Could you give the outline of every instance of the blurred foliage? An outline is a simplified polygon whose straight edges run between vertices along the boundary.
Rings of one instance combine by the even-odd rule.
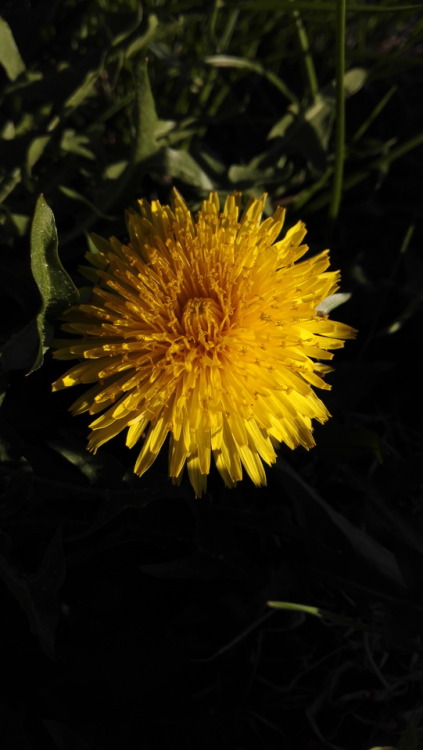
[[[415,350],[421,339],[423,283],[421,177],[423,165],[422,69],[423,21],[421,4],[347,2],[345,39],[335,29],[335,2],[289,0],[145,0],[3,0],[0,21],[0,277],[2,315],[0,561],[1,636],[3,675],[0,709],[3,747],[90,750],[175,747],[198,748],[290,747],[359,750],[388,744],[404,750],[421,745],[423,574],[422,441],[419,421],[422,366]],[[338,316],[359,329],[360,336],[336,357],[328,403],[334,419],[316,431],[317,446],[311,453],[282,451],[278,464],[268,472],[269,488],[255,489],[246,480],[234,491],[225,490],[213,473],[207,498],[194,502],[188,482],[175,489],[168,480],[165,456],[142,479],[132,476],[132,457],[118,438],[94,457],[85,451],[86,420],[68,417],[69,395],[50,393],[50,384],[63,370],[48,354],[56,317],[84,282],[78,271],[90,231],[125,238],[123,211],[141,196],[166,201],[175,184],[194,210],[209,190],[243,190],[246,197],[269,193],[267,210],[286,204],[289,224],[306,219],[314,253],[331,241],[333,265],[343,269],[343,289],[353,294]],[[335,45],[346,49],[341,81],[345,95],[342,201],[336,222],[328,223],[336,158],[335,122],[339,112]],[[269,600],[293,605],[278,612],[268,607]]]

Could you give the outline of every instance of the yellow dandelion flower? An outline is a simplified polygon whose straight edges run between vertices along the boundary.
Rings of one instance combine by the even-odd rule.
[[[339,348],[355,333],[349,326],[329,320],[317,307],[338,288],[339,272],[327,272],[329,257],[328,250],[298,263],[309,247],[301,243],[307,230],[300,221],[278,241],[284,219],[284,210],[279,207],[271,218],[261,221],[266,196],[252,201],[240,216],[240,194],[229,195],[221,211],[217,193],[211,193],[194,219],[180,195],[174,190],[171,207],[139,200],[139,212],[127,212],[129,243],[92,237],[98,252],[88,252],[94,286],[91,303],[74,306],[66,313],[63,329],[83,338],[57,341],[57,359],[84,358],[52,385],[55,390],[78,384],[96,383],[70,407],[74,414],[105,412],[92,422],[88,448],[95,452],[100,446],[127,428],[126,443],[129,448],[144,440],[133,470],[140,476],[152,465],[169,434],[169,473],[175,483],[180,481],[185,464],[197,497],[203,495],[212,458],[226,485],[234,486],[245,470],[256,486],[267,483],[263,464],[275,463],[276,449],[281,442],[293,449],[300,445],[308,449],[314,445],[312,421],[326,422],[330,413],[311,387],[330,388],[322,377],[332,368],[320,361],[333,359],[329,350]]]

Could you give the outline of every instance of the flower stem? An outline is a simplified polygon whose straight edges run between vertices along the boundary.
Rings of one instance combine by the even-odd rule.
[[[302,59],[311,97],[313,101],[316,99],[318,92],[318,83],[315,69],[307,33],[305,28],[299,11],[296,8],[293,12],[293,16],[297,32],[299,44],[302,54]]]
[[[334,174],[329,211],[329,222],[332,227],[338,216],[341,202],[344,167],[345,137],[345,92],[344,85],[345,63],[345,31],[346,9],[346,0],[337,0],[336,7],[336,110],[335,137],[335,151]]]

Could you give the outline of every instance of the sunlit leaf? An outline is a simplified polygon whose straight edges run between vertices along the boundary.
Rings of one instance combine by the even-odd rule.
[[[133,150],[133,161],[135,165],[148,158],[157,151],[157,135],[159,127],[159,120],[157,116],[156,108],[149,78],[147,66],[147,59],[143,58],[136,63],[134,75],[134,82],[136,89],[135,111],[136,123],[136,133]]]
[[[43,359],[43,349],[46,344],[46,319],[48,315],[55,315],[78,300],[78,291],[60,262],[58,251],[58,239],[54,216],[43,195],[38,198],[35,210],[31,231],[31,269],[41,297],[41,306],[36,321],[39,340],[38,353],[32,367],[31,372],[41,366]]]
[[[282,601],[268,601],[267,603],[271,608],[287,611],[295,611],[307,614],[323,619],[348,628],[371,631],[372,627],[364,625],[364,624],[352,618],[343,616],[318,607]]]
[[[289,137],[298,146],[302,140],[310,141],[310,135],[314,135],[317,142],[323,150],[327,150],[332,131],[335,118],[336,96],[334,82],[318,91],[314,101],[310,106],[303,110],[297,105],[291,105],[288,111],[272,128],[268,136],[268,139]],[[366,80],[367,74],[363,68],[355,68],[346,72],[344,79],[345,96],[349,97],[357,93],[363,86]]]
[[[159,22],[157,18],[154,14],[150,14],[148,18],[148,27],[145,33],[132,40],[125,49],[125,56],[129,58],[135,55],[145,48],[154,38],[159,27]]]
[[[68,98],[65,102],[65,109],[69,111],[78,108],[86,98],[92,95],[94,85],[99,75],[99,71],[95,70],[96,71],[88,71],[85,76],[83,81],[77,88]]]
[[[63,151],[75,154],[83,157],[87,159],[94,160],[95,156],[93,152],[90,148],[87,148],[87,144],[89,144],[90,140],[88,136],[82,134],[78,134],[74,129],[68,129],[63,132],[60,146]]]
[[[192,185],[203,190],[212,190],[214,186],[210,178],[198,164],[195,160],[189,153],[185,151],[168,148],[165,153],[165,169],[171,176],[189,185]]]
[[[103,173],[103,177],[108,180],[115,180],[120,178],[128,166],[128,160],[122,160],[117,162],[113,162],[106,166]]]
[[[19,75],[25,71],[25,65],[22,59],[10,28],[6,21],[0,16],[0,63],[4,68],[9,79],[9,80],[14,81]]]
[[[32,167],[36,164],[42,155],[51,138],[51,135],[43,135],[35,138],[30,145],[26,157],[26,162],[25,166],[28,174],[31,174]]]

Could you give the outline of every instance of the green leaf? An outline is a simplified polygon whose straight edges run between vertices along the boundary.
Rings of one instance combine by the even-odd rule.
[[[37,359],[40,347],[37,323],[37,319],[32,319],[22,328],[17,332],[13,334],[1,349],[1,366],[4,373],[16,370],[29,370]]]
[[[368,76],[368,72],[363,68],[358,67],[356,68],[352,68],[346,72],[343,77],[343,84],[345,91],[345,95],[348,97],[353,95],[357,93],[363,87],[366,82]]]
[[[313,138],[318,146],[326,152],[331,136],[335,118],[336,96],[334,83],[330,83],[322,88],[317,94],[313,103],[303,111],[299,106],[291,105],[288,111],[272,128],[267,139],[280,138],[288,138],[297,145],[301,141],[305,140],[307,147],[307,151],[310,151],[310,140]],[[346,72],[343,78],[343,84],[346,98],[355,94],[364,86],[367,76],[366,70],[359,68],[353,68]]]
[[[37,355],[30,372],[40,367],[43,360],[43,351],[46,341],[45,328],[47,315],[54,316],[78,300],[78,291],[63,267],[60,261],[58,253],[58,239],[54,216],[43,195],[39,196],[36,206],[31,231],[31,267],[33,276],[41,296],[41,307],[36,319],[39,342]]]
[[[352,139],[353,143],[359,141],[366,132],[375,119],[379,116],[390,100],[394,94],[396,94],[398,90],[398,85],[393,85],[380,100],[379,99],[373,109],[363,122],[355,133]]]
[[[99,70],[92,70],[87,72],[82,83],[68,98],[65,102],[65,109],[67,113],[79,107],[86,98],[92,95],[93,91],[94,85],[100,74]]]
[[[148,74],[147,65],[147,59],[143,58],[136,63],[134,71],[134,82],[136,90],[135,112],[136,126],[136,135],[134,144],[133,159],[135,165],[148,158],[157,151],[157,135],[159,124],[153,95]]]
[[[294,104],[298,104],[297,96],[292,92],[283,80],[272,71],[265,69],[260,63],[243,58],[230,55],[219,54],[204,58],[206,63],[215,67],[226,67],[230,68],[241,69],[255,73],[264,77],[284,95],[289,100]]]
[[[371,633],[377,633],[387,638],[392,635],[389,631],[371,624],[367,624],[346,616],[337,614],[323,608],[283,601],[268,601],[267,605],[272,608],[287,611],[291,611],[308,614],[346,628]]]
[[[21,182],[22,178],[22,171],[20,167],[15,167],[11,173],[7,175],[2,183],[0,183],[0,203],[3,203],[6,199],[13,191],[16,186]]]
[[[158,19],[154,14],[151,14],[148,19],[147,24],[147,29],[145,33],[135,38],[129,43],[124,52],[126,58],[130,58],[138,53],[148,45],[152,41],[160,27]]]
[[[63,132],[60,144],[61,149],[66,152],[74,154],[90,160],[95,160],[96,157],[91,149],[86,146],[90,144],[90,140],[88,136],[78,133],[72,129],[68,129]]]
[[[11,29],[4,19],[0,17],[0,63],[4,68],[9,79],[9,80],[14,81],[19,75],[25,71],[25,65],[22,59],[13,36]]]
[[[228,171],[228,177],[230,181],[236,189],[242,190],[275,184],[279,185],[286,180],[289,169],[286,156],[280,153],[279,145],[275,146],[272,144],[270,148],[265,152],[260,154],[252,159],[248,164],[242,165],[232,164]]]
[[[381,574],[402,587],[406,587],[406,585],[394,554],[376,540],[369,536],[326,502],[286,461],[279,457],[276,467],[291,477],[304,491],[306,496],[308,496],[321,507],[333,523],[344,535],[358,556],[365,560],[369,565],[377,569]]]
[[[167,148],[165,154],[165,169],[174,178],[179,179],[185,183],[196,187],[204,191],[213,190],[214,186],[209,177],[188,152],[182,150],[178,150]]]
[[[26,157],[26,161],[25,165],[26,169],[28,175],[31,175],[32,168],[38,161],[42,155],[51,138],[51,134],[46,135],[38,136],[32,141],[29,147]]]
[[[94,455],[87,450],[85,444],[81,445],[78,441],[72,441],[68,436],[65,442],[58,440],[48,441],[48,446],[76,469],[79,474],[87,480],[89,484],[98,487],[105,486],[111,490],[115,484],[120,481],[123,471],[118,461],[108,454]]]
[[[96,457],[88,453],[88,451],[76,451],[56,441],[49,441],[49,446],[65,459],[75,466],[88,481],[90,484],[94,484],[98,479],[98,461],[96,461]]]
[[[105,16],[108,21],[110,29],[112,29],[115,35],[112,41],[112,48],[123,44],[138,28],[141,22],[143,14],[141,5],[137,5],[135,12],[127,13],[129,12],[110,12]]]
[[[103,172],[102,177],[107,180],[116,180],[120,178],[128,167],[128,160],[121,160],[119,161],[110,163],[105,167]]]
[[[106,220],[110,221],[115,220],[116,217],[107,214],[103,212],[88,199],[84,196],[75,190],[63,185],[59,185],[58,188],[62,194],[71,200],[79,202],[83,204],[89,208],[95,215]]]
[[[322,608],[290,602],[276,601],[268,601],[267,603],[270,607],[287,611],[294,611],[312,615],[321,619],[325,619],[348,628],[360,629],[361,630],[373,630],[370,626],[362,625],[364,624],[351,618],[336,614]]]

